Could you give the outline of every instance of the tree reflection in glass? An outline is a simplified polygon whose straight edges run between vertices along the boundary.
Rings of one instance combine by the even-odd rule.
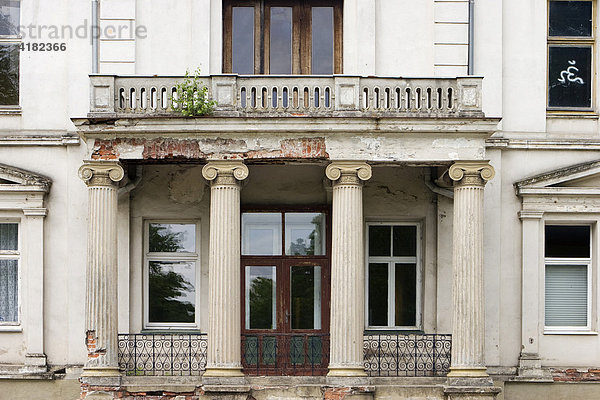
[[[275,271],[274,267],[248,266],[246,280],[246,329],[275,329],[274,317],[275,311]]]

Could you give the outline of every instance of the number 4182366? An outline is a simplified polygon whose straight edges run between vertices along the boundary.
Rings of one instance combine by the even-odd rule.
[[[66,43],[46,43],[29,42],[25,43],[20,43],[20,50],[23,51],[66,51]]]

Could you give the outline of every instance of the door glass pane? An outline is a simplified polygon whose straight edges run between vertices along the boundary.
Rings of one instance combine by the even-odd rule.
[[[195,246],[196,236],[195,234],[196,228],[195,224],[171,224],[149,223],[149,252],[195,252]]]
[[[393,255],[397,257],[400,256],[416,256],[416,233],[417,229],[415,225],[411,226],[393,226]]]
[[[232,72],[240,74],[254,74],[254,7],[232,7]]]
[[[416,324],[416,264],[407,264],[395,263],[395,326],[415,326]]]
[[[334,18],[333,7],[313,7],[312,12],[312,74],[333,74],[334,34]]]
[[[5,250],[14,251],[18,250],[18,224],[14,223],[0,223],[0,250]]]
[[[244,213],[242,216],[242,255],[281,255],[282,249],[281,250],[282,225],[280,213]]]
[[[276,266],[246,266],[245,293],[245,325],[246,329],[276,329]]]
[[[270,7],[270,74],[292,74],[292,7]]]
[[[555,225],[545,225],[545,257],[552,257],[581,258],[590,258],[590,226],[577,226]]]
[[[591,107],[591,46],[582,47],[566,46],[549,46],[549,106],[554,107]]]
[[[391,250],[391,226],[383,226],[373,225],[369,227],[369,256],[390,256]]]
[[[321,268],[318,266],[291,266],[291,329],[321,329]]]
[[[149,261],[149,322],[178,323],[195,323],[195,263],[180,261],[176,262],[158,261]]]
[[[368,307],[368,326],[388,326],[388,263],[369,263],[369,278]]]
[[[592,1],[551,1],[549,4],[549,36],[592,37]]]
[[[19,45],[15,44],[0,44],[0,105],[18,105],[19,101]]]
[[[325,255],[326,252],[325,247],[326,240],[325,235],[325,214],[321,213],[285,213],[285,222],[286,230],[285,234],[286,250],[286,255]]]
[[[10,35],[15,36],[19,34],[18,28],[20,23],[20,2],[11,0],[2,0],[0,3],[0,35]]]

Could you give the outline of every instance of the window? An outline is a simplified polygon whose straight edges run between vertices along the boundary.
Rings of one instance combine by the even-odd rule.
[[[305,0],[301,1],[269,0],[225,0],[223,13],[224,17],[224,60],[223,70],[227,73],[250,74],[326,74],[341,73],[342,5],[341,0]]]
[[[20,1],[8,0],[0,0],[0,107],[13,106],[18,106],[19,102],[19,57],[21,40],[19,36],[18,27],[20,24]]]
[[[580,226],[562,225],[545,225],[545,330],[564,330],[569,331],[590,330],[591,296],[591,227],[587,225]]]
[[[17,325],[20,323],[19,316],[19,263],[20,259],[19,240],[19,223],[0,223],[0,325]]]
[[[371,223],[367,225],[368,230],[367,247],[367,314],[366,318],[368,328],[404,328],[417,329],[420,324],[420,268],[420,227],[416,224],[393,224]]]
[[[198,328],[198,314],[196,310],[199,283],[199,238],[198,227],[197,223],[177,222],[147,222],[146,227],[145,290],[145,326],[149,328]]]
[[[548,21],[548,109],[579,109],[588,110],[592,108],[593,46],[594,48],[595,29],[593,17],[594,4],[591,0],[585,1],[557,1],[551,0],[549,4]]]

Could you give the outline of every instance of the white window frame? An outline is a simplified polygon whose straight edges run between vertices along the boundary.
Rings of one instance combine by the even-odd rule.
[[[400,222],[379,221],[375,222],[367,222],[365,230],[365,300],[364,304],[365,320],[365,329],[370,330],[404,330],[413,331],[422,329],[422,224],[419,222]],[[369,226],[416,226],[416,257],[409,257],[405,256],[399,257],[390,256],[386,257],[380,256],[369,257]],[[395,317],[395,273],[394,269],[396,263],[415,263],[417,275],[416,278],[416,312],[415,319],[416,325],[412,326],[398,326],[391,324]],[[369,282],[369,262],[378,263],[388,263],[388,326],[370,326],[368,316]]]
[[[0,105],[0,110],[7,113],[12,114],[20,114],[21,110],[20,104],[21,104],[21,62],[21,51],[19,48],[19,57],[18,96],[18,100],[17,104],[5,105]],[[22,37],[19,33],[18,35],[0,35],[0,44],[7,45],[16,45],[21,46],[23,43]],[[19,24],[23,26],[22,15],[22,0],[11,0],[19,3]]]
[[[22,327],[22,270],[21,262],[22,256],[22,225],[20,219],[12,218],[0,218],[0,224],[18,224],[17,233],[17,241],[18,245],[17,250],[0,250],[0,259],[7,259],[12,260],[17,259],[17,305],[17,321],[0,321],[0,331],[21,331]]]
[[[549,334],[555,333],[560,334],[579,333],[592,331],[592,316],[593,288],[592,284],[593,278],[593,270],[592,270],[594,250],[593,246],[595,233],[593,224],[585,223],[570,223],[563,221],[557,222],[545,220],[543,227],[544,227],[542,237],[544,261],[543,269],[544,283],[542,294],[544,301],[543,313],[544,333]],[[586,326],[545,326],[545,287],[546,267],[549,265],[569,265],[578,266],[585,265],[587,268],[587,321]],[[575,258],[545,257],[545,227],[548,226],[586,226],[590,228],[590,238],[589,247],[590,257],[584,258]]]
[[[200,302],[201,282],[200,247],[201,243],[200,238],[200,221],[196,219],[174,220],[149,219],[144,221],[144,242],[143,293],[144,299],[143,303],[144,325],[144,329],[153,330],[200,330]],[[194,262],[196,267],[195,276],[195,323],[176,323],[154,322],[149,322],[149,265],[150,261],[183,261]],[[195,252],[149,252],[149,227],[151,223],[164,224],[195,224]]]

